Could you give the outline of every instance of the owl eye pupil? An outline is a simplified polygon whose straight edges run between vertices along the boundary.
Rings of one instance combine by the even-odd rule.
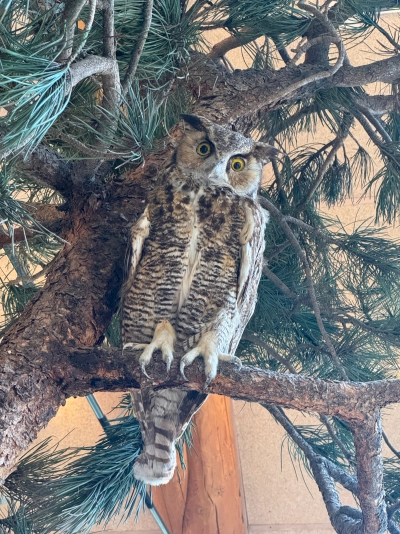
[[[199,155],[202,156],[208,156],[211,152],[211,145],[207,142],[203,142],[198,145],[196,150]]]
[[[245,162],[242,157],[237,157],[232,160],[231,161],[231,169],[236,172],[241,171],[245,168]]]

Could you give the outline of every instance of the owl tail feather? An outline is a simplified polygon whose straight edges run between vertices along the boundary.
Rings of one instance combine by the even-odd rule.
[[[136,460],[133,469],[134,477],[148,484],[156,486],[168,483],[173,477],[176,465],[176,455],[175,446],[173,443],[170,451],[164,450],[165,455],[161,458],[157,457],[160,451],[155,449],[154,446],[148,446],[140,455]]]
[[[181,436],[192,416],[205,401],[207,395],[196,392],[187,392],[176,389],[154,390],[150,388],[145,388],[139,391],[132,391],[134,410],[140,424],[144,447],[142,452],[136,460],[133,468],[135,478],[151,485],[158,485],[165,484],[173,477],[176,465],[176,452],[175,443]]]

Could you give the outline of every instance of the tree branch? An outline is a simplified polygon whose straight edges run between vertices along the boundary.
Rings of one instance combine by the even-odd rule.
[[[214,45],[208,55],[209,58],[215,60],[223,57],[229,51],[242,46],[256,39],[257,37],[252,30],[244,30],[234,35],[232,35]]]
[[[28,155],[25,159],[21,156],[18,157],[17,164],[17,169],[31,180],[38,183],[44,187],[49,187],[63,194],[69,191],[71,184],[72,165],[61,157],[55,152],[43,145],[39,145],[35,150]]]
[[[115,78],[118,71],[118,67],[115,60],[110,58],[92,55],[91,55],[73,64],[70,68],[70,77],[71,75],[70,83],[71,89],[81,81],[96,74],[104,74]],[[119,80],[119,73],[118,78]]]
[[[64,47],[58,59],[59,62],[63,62],[67,61],[70,57],[72,52],[73,42],[75,32],[75,28],[76,22],[81,12],[87,1],[88,0],[70,0],[64,4],[65,6],[63,14],[63,23],[65,26],[66,35],[63,41],[63,45]]]
[[[319,489],[322,495],[331,522],[336,531],[343,534],[361,532],[361,520],[355,520],[347,514],[350,510],[356,513],[359,511],[348,507],[345,511],[341,505],[340,500],[333,480],[341,484],[355,495],[357,495],[358,488],[356,479],[348,474],[330,461],[315,453],[313,449],[297,430],[285,414],[282,409],[272,405],[262,404],[283,427],[290,437],[303,452],[308,461]]]
[[[131,57],[125,76],[121,86],[123,94],[127,94],[128,89],[131,84],[136,72],[144,47],[149,31],[151,25],[152,17],[153,4],[153,0],[146,0],[145,3],[144,18],[143,25],[134,50]]]
[[[323,71],[324,78],[318,77],[321,73],[317,67],[310,65],[301,65],[295,68],[285,67],[277,71],[258,71],[251,69],[230,73],[220,68],[210,58],[199,52],[191,52],[192,61],[189,66],[189,75],[183,82],[193,94],[196,100],[195,111],[199,114],[207,117],[221,124],[233,122],[240,117],[253,114],[262,109],[268,111],[283,104],[300,98],[311,97],[317,90],[335,87],[347,87],[358,86],[380,81],[391,83],[400,77],[400,55],[366,65],[355,67],[344,65],[333,75],[327,71]],[[395,106],[395,96],[387,99],[378,97],[374,100],[377,114],[382,105]]]
[[[263,348],[275,359],[279,362],[283,364],[292,374],[297,374],[296,369],[292,366],[290,362],[287,358],[283,357],[270,345],[262,340],[257,336],[253,333],[245,330],[244,336],[243,334],[242,339],[252,342],[254,344],[258,345]]]
[[[298,295],[291,291],[289,287],[283,282],[270,270],[266,264],[264,262],[262,271],[264,275],[268,277],[283,293],[294,301],[298,300]]]
[[[375,410],[364,424],[349,423],[353,434],[356,453],[358,488],[358,496],[363,514],[363,533],[368,534],[385,534],[387,527],[387,521],[386,504],[384,496],[383,482],[382,439],[381,419],[379,410]]]

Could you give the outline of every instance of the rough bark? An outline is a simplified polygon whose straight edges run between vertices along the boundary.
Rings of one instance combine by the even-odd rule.
[[[70,180],[72,169],[72,164],[66,161],[55,152],[43,145],[40,145],[26,158],[20,155],[17,163],[17,167],[23,174],[42,185],[56,190],[63,193],[71,188]]]
[[[262,109],[268,111],[280,106],[284,103],[301,98],[310,97],[317,90],[335,87],[350,87],[364,85],[378,81],[389,83],[394,82],[400,75],[400,57],[396,56],[369,64],[357,67],[346,65],[342,66],[337,73],[330,77],[318,79],[318,74],[323,75],[325,71],[318,66],[312,65],[301,65],[294,68],[287,66],[277,71],[248,69],[240,70],[230,73],[218,66],[210,59],[199,53],[192,53],[192,62],[189,66],[190,75],[186,83],[197,100],[196,109],[198,113],[220,123],[228,123],[233,122],[246,115],[253,114]],[[299,88],[294,89],[300,80],[313,80]]]

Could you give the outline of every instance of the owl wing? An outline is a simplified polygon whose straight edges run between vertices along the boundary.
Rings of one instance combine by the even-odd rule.
[[[132,228],[130,237],[128,244],[125,260],[125,281],[122,288],[121,295],[121,299],[123,300],[126,293],[132,285],[134,280],[137,267],[142,256],[143,248],[145,241],[149,234],[150,226],[149,208],[147,205],[144,211]]]
[[[245,207],[246,222],[240,236],[241,247],[240,270],[239,268],[237,295],[237,305],[240,324],[239,327],[234,329],[234,336],[230,342],[229,353],[234,354],[245,327],[253,314],[257,299],[257,289],[262,274],[263,256],[265,245],[265,227],[270,215],[257,203],[249,201]]]

